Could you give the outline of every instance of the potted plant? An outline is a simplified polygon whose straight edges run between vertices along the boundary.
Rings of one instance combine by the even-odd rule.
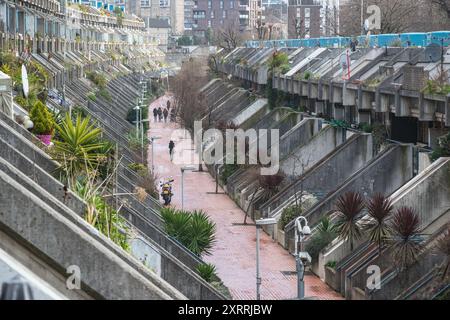
[[[53,118],[51,114],[46,107],[42,102],[38,100],[31,109],[30,114],[30,118],[34,125],[33,128],[33,132],[39,139],[41,141],[47,146],[51,144],[51,140],[53,133],[55,123]]]

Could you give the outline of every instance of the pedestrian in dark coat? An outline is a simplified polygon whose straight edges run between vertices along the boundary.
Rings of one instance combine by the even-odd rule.
[[[164,120],[166,123],[167,121],[167,117],[168,119],[169,112],[167,108],[165,108],[163,112]]]
[[[153,110],[154,122],[157,122],[158,115],[158,111],[157,108],[154,108]]]

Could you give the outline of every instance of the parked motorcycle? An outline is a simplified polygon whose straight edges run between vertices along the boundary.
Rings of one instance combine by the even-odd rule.
[[[160,184],[161,188],[161,194],[162,198],[164,201],[164,205],[166,206],[170,205],[172,196],[173,196],[172,188],[172,184],[174,180],[175,179],[169,178],[168,180],[164,181]]]

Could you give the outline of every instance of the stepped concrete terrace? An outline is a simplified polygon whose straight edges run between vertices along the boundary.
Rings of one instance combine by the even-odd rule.
[[[306,118],[299,122],[292,122],[293,118],[297,118],[300,114],[287,112],[282,121],[272,125],[271,129],[280,129],[279,151],[280,155],[280,167],[283,171],[283,161],[296,147],[305,144],[318,130],[319,123],[316,119],[310,118]],[[253,168],[247,169],[240,169],[228,178],[226,187],[229,195],[236,200],[239,206],[253,215],[253,204],[257,203],[260,194],[254,193],[258,186],[258,175]],[[283,122],[288,122],[287,126],[282,125]]]
[[[390,196],[395,210],[403,206],[414,208],[420,217],[421,227],[424,234],[431,235],[441,232],[441,228],[448,223],[450,203],[448,195],[450,190],[449,181],[449,158],[440,158],[400,188]],[[392,281],[396,284],[395,278],[398,272],[389,258],[391,249],[385,248],[380,260],[377,249],[368,243],[365,239],[361,239],[354,252],[350,253],[349,244],[336,239],[327,250],[330,260],[339,261],[334,270],[326,269],[326,282],[346,296],[350,297],[354,294],[368,298],[372,295],[381,297],[386,294],[396,295],[401,293],[400,289],[395,293],[391,286],[390,292],[376,291],[363,293],[364,289],[362,284],[367,275],[364,267],[371,264],[376,264],[380,266],[383,274],[382,279],[385,283]],[[416,275],[405,283],[412,285],[411,281],[420,277],[415,270]],[[353,286],[359,286],[359,290],[352,290]]]
[[[295,181],[283,188],[273,197],[260,207],[260,213],[262,217],[271,217],[278,220],[281,216],[283,209],[295,203],[297,194],[302,190],[305,195],[305,193],[312,196],[318,200],[322,199],[350,176],[366,165],[373,158],[372,136],[369,134],[359,133],[355,133],[344,143],[340,145],[334,150],[319,161],[302,175]],[[272,226],[266,230],[276,239],[277,233]],[[286,243],[291,242],[289,236],[286,236]],[[319,221],[310,221],[311,225]]]
[[[388,196],[412,179],[414,175],[413,165],[414,149],[412,145],[389,145],[366,165],[351,176],[333,191],[329,193],[326,197],[316,203],[303,214],[309,221],[316,222],[326,215],[332,215],[334,211],[336,202],[339,197],[347,192],[354,191],[358,192],[368,199],[375,194],[380,193]],[[329,255],[325,249],[324,252],[319,254],[318,260],[313,265],[313,271],[323,279],[325,279],[325,266],[328,262],[337,260],[336,255]],[[289,223],[285,228],[286,234],[292,235],[293,231],[293,223]]]
[[[420,142],[434,148],[438,136],[442,135],[449,130],[428,126],[429,122],[437,123],[438,119],[442,119],[448,128],[450,121],[449,97],[445,95],[429,93],[423,90],[427,79],[434,79],[440,71],[440,59],[430,60],[427,49],[410,47],[406,48],[385,47],[379,48],[360,49],[350,53],[351,69],[350,77],[345,80],[340,63],[341,57],[346,51],[341,48],[301,48],[285,51],[289,58],[289,70],[283,74],[277,73],[273,74],[272,87],[287,93],[294,97],[299,106],[306,107],[311,113],[325,116],[355,124],[379,121],[374,112],[386,114],[385,118],[380,121],[391,129],[391,139],[409,142]],[[245,48],[237,48],[227,56],[218,59],[221,72],[232,75],[246,86],[250,80],[255,86],[261,84],[256,80],[251,80],[244,74],[251,73],[251,68],[257,63],[252,59],[252,66],[245,66],[250,56],[266,64],[264,53],[274,49],[266,48],[253,49]],[[415,137],[406,137],[404,133],[397,131],[404,127],[416,126],[426,133]],[[444,69],[449,64],[450,60],[444,58]],[[232,68],[233,63],[239,65]],[[282,53],[284,48],[279,49]],[[307,72],[310,76],[306,77]]]
[[[133,227],[144,231],[143,233],[150,236],[151,245],[159,256],[160,262],[158,268],[161,277],[176,287],[188,297],[194,299],[215,299],[223,297],[219,294],[193,271],[198,264],[203,263],[186,249],[168,237],[161,228],[161,221],[156,226],[149,218],[148,210],[143,216],[140,212],[146,212],[139,208],[139,202],[133,202],[130,207],[125,208],[122,215],[126,217]],[[57,165],[55,162],[48,164],[50,160],[48,156],[31,144],[26,147],[26,141],[24,138],[21,142],[16,142],[17,149],[0,139],[0,156],[6,160],[6,165],[13,165],[27,176],[32,178],[37,183],[59,201],[64,201],[64,205],[69,207],[73,212],[79,216],[83,216],[85,211],[85,204],[75,195],[69,190],[66,195],[63,185],[52,177],[50,174],[55,172]],[[23,151],[29,155],[33,155],[33,149],[41,158],[34,156],[32,161],[16,149]],[[0,133],[10,129],[2,122],[0,122]],[[36,163],[43,164],[45,168],[53,167],[54,169],[47,172],[41,169]],[[179,260],[171,254],[175,254],[181,260]],[[125,192],[120,187],[118,192]],[[5,171],[5,167],[0,167]],[[39,192],[35,194],[39,197]],[[133,216],[129,216],[131,211]],[[22,131],[28,132],[22,128]]]

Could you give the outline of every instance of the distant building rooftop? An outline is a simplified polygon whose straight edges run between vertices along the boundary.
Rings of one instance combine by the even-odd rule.
[[[163,19],[151,18],[147,20],[148,22],[148,28],[170,28],[170,27],[169,23],[167,19]]]

